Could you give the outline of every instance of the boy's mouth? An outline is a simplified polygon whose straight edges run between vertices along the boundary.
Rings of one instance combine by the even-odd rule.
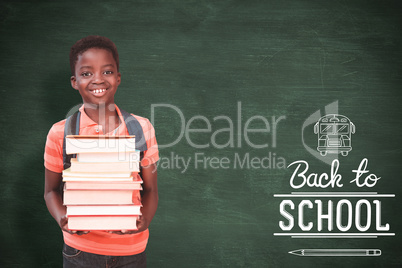
[[[89,91],[93,94],[91,95],[93,95],[97,97],[101,97],[106,94],[107,88],[101,88],[97,89],[93,89]]]

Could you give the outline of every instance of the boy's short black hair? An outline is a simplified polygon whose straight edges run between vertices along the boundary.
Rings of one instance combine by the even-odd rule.
[[[78,56],[82,54],[89,49],[94,48],[98,48],[107,50],[111,52],[116,63],[118,72],[119,70],[119,58],[116,46],[111,40],[105,37],[101,36],[92,35],[83,38],[79,40],[71,47],[70,52],[70,64],[71,72],[74,77],[75,73],[75,65],[78,59]]]

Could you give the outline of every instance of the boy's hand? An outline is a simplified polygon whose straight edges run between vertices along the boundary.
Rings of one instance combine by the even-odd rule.
[[[60,223],[59,224],[62,230],[67,232],[71,234],[74,234],[81,235],[89,233],[89,231],[80,231],[72,230],[68,229],[68,219],[66,215],[65,215],[60,219]]]
[[[144,231],[148,228],[150,223],[149,223],[142,215],[138,217],[137,222],[137,229],[133,230],[129,230],[113,231],[108,231],[109,233],[113,233],[122,235],[127,234],[131,234],[138,233]]]
[[[63,205],[63,200],[62,195],[60,190],[62,181],[62,173],[57,173],[49,170],[45,168],[45,191],[44,197],[49,211],[53,217],[59,225],[62,230],[71,234],[76,234],[80,235],[88,233],[90,231],[74,231],[68,229],[68,219],[66,215],[66,206]]]
[[[137,230],[134,230],[134,233],[136,233],[144,231],[148,228],[150,223],[145,217],[141,215],[141,216],[138,217],[137,222]]]

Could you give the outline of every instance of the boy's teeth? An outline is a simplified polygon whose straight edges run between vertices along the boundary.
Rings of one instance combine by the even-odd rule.
[[[94,92],[96,93],[100,93],[105,91],[107,89],[95,89]]]

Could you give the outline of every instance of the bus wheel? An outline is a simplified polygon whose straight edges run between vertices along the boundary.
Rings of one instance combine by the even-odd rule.
[[[324,156],[328,153],[326,151],[320,151],[321,156]]]
[[[343,151],[341,152],[342,156],[347,156],[348,154],[348,152],[347,151]]]

